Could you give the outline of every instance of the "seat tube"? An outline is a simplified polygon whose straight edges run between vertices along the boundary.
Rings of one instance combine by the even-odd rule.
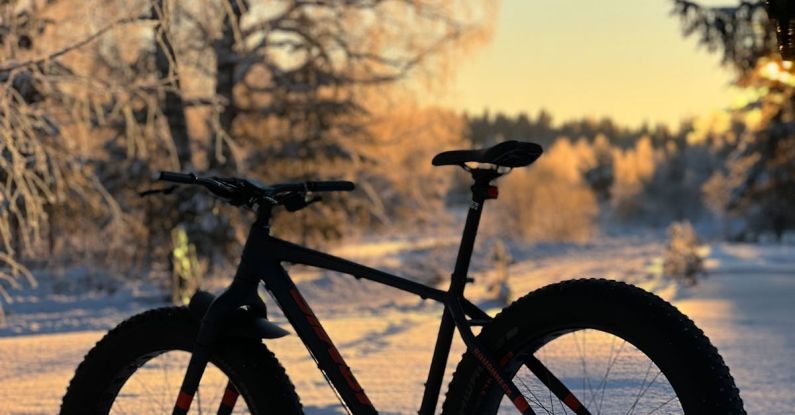
[[[457,296],[463,295],[464,288],[467,281],[467,276],[481,217],[485,199],[481,193],[477,188],[480,184],[476,183],[473,187],[473,195],[468,212],[456,260],[454,271],[451,277],[451,282],[449,290],[450,294]]]
[[[432,415],[435,411],[441,387],[455,329],[455,322],[446,305],[442,318],[433,354],[431,366],[427,378],[419,415]],[[467,216],[453,274],[447,296],[462,297],[467,281],[467,275],[485,199],[484,193],[480,191],[481,184],[476,179],[476,184],[473,188],[473,196]]]
[[[421,405],[418,414],[421,415],[433,415],[435,411],[443,380],[444,374],[455,329],[455,324],[453,318],[445,308],[442,318],[432,358],[431,365],[426,382]]]

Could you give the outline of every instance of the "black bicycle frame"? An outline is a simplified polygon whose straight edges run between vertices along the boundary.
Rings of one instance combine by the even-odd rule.
[[[285,316],[353,415],[377,414],[376,410],[328,335],[282,265],[283,262],[306,265],[339,272],[387,285],[444,304],[444,310],[419,412],[420,415],[432,415],[436,408],[454,332],[458,329],[468,349],[479,361],[520,412],[527,415],[534,413],[510,377],[505,375],[501,368],[511,356],[495,359],[488,350],[478,344],[471,327],[486,324],[492,317],[464,298],[464,289],[468,280],[467,275],[484,201],[497,196],[490,193],[497,190],[488,184],[493,177],[483,177],[479,181],[477,175],[470,207],[449,289],[444,291],[328,254],[323,253],[270,236],[271,208],[260,209],[257,221],[252,227],[243,251],[241,262],[230,287],[213,302],[203,318],[195,346],[173,413],[179,415],[187,413],[224,320],[233,311],[246,304],[256,292],[261,280],[277,302]],[[536,359],[531,356],[523,362],[534,373],[562,400],[578,414],[588,413],[565,387]]]

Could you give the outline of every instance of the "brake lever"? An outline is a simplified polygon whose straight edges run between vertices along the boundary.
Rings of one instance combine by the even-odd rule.
[[[225,200],[230,204],[234,206],[239,206],[252,207],[258,197],[261,197],[258,187],[249,181],[244,179],[227,179],[215,177],[213,179],[220,185],[225,187],[225,190],[230,193],[227,195],[221,195],[215,192],[215,195]]]
[[[318,202],[323,200],[322,196],[314,195],[313,195],[306,200],[306,204],[307,206],[313,203]]]
[[[165,188],[155,189],[150,189],[143,191],[139,192],[139,196],[141,198],[157,194],[162,194],[167,195],[173,193],[177,189],[178,185],[174,185]]]
[[[302,209],[313,203],[323,200],[320,196],[311,196],[311,197],[304,193],[296,192],[288,195],[281,200],[281,204],[290,212],[294,212]]]

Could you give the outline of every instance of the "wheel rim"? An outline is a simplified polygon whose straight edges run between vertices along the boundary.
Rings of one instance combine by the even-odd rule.
[[[594,329],[578,329],[551,336],[549,341],[539,346],[527,347],[527,350],[536,350],[534,354],[554,375],[558,377],[592,414],[645,414],[662,415],[685,413],[676,393],[664,373],[647,355],[628,341],[610,333]],[[513,380],[537,414],[570,414],[575,413],[546,388],[538,378],[521,364],[521,354],[510,363]],[[499,414],[515,414],[517,409],[504,397],[499,406]]]
[[[170,351],[144,357],[133,367],[134,371],[127,378],[119,391],[110,409],[109,414],[117,415],[151,413],[149,414],[165,414],[171,412],[190,358],[190,353],[183,351]],[[216,414],[224,394],[228,380],[227,375],[213,363],[209,363],[202,378],[196,394],[191,404],[190,414]],[[241,396],[237,401],[231,414],[251,414]]]

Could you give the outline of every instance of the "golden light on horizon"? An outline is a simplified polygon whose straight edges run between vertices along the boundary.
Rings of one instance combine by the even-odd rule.
[[[664,123],[676,128],[682,121],[730,107],[736,89],[731,86],[733,78],[731,70],[720,65],[720,58],[700,48],[695,40],[682,38],[680,21],[670,15],[670,2],[661,0],[646,1],[614,0],[607,2],[532,2],[517,0],[504,0],[501,6],[492,41],[461,63],[449,91],[443,95],[427,94],[425,101],[474,114],[481,114],[487,109],[492,113],[516,114],[520,112],[535,114],[542,109],[550,113],[555,121],[588,118],[599,119],[609,117],[621,124],[634,125]]]

